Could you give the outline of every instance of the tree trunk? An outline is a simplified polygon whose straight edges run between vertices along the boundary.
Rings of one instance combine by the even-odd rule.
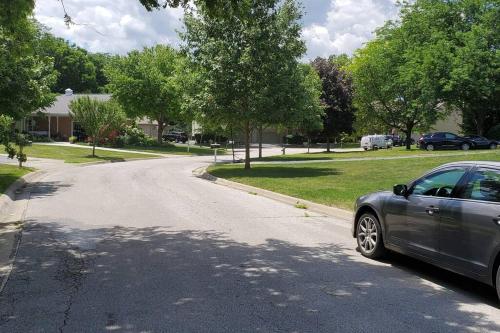
[[[95,136],[93,139],[92,157],[95,157],[95,150],[97,138]]]
[[[260,125],[258,130],[259,142],[259,159],[263,158],[262,157],[262,143],[263,131],[263,127],[264,126]]]
[[[330,139],[327,135],[327,152],[330,153],[331,152],[330,145]]]
[[[234,164],[235,162],[235,157],[234,144],[234,140],[233,129],[231,126],[231,140],[232,158]]]
[[[158,124],[157,141],[158,144],[161,145],[163,141],[163,132],[165,125],[165,123],[162,118],[158,119],[157,120]]]
[[[311,153],[310,152],[310,148],[311,140],[308,136],[307,141],[307,154]]]
[[[411,150],[411,137],[413,126],[407,126],[405,133],[406,137],[406,150]]]
[[[250,169],[250,125],[249,121],[246,121],[245,126],[244,133],[245,131],[245,169],[248,170]]]

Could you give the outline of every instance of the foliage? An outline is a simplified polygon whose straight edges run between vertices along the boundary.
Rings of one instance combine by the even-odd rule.
[[[407,138],[406,147],[410,148],[410,138],[413,131],[417,129],[424,131],[434,124],[439,117],[444,116],[447,104],[442,103],[442,83],[439,78],[447,71],[448,61],[448,45],[433,42],[434,34],[426,30],[425,25],[415,23],[411,4],[406,4],[402,9],[400,22],[387,22],[385,26],[377,31],[377,36],[362,49],[357,52],[350,67],[353,73],[355,86],[355,102],[359,109],[357,116],[365,122],[381,123],[388,129],[397,129],[404,133]]]
[[[223,6],[232,15],[212,15],[203,5],[195,11],[185,15],[186,32],[182,36],[186,44],[186,49],[199,70],[200,90],[195,101],[199,102],[194,109],[203,115],[202,119],[215,123],[226,124],[230,129],[242,127],[245,137],[246,158],[245,167],[250,168],[249,147],[251,128],[266,124],[285,124],[289,113],[300,109],[297,90],[303,77],[300,73],[297,60],[305,51],[305,47],[300,38],[301,27],[299,22],[301,14],[294,1],[260,0],[244,0]]]
[[[487,138],[495,140],[500,140],[500,123],[498,123],[498,124],[490,128],[490,129],[487,134]]]
[[[13,134],[12,128],[13,120],[11,117],[4,115],[0,115],[0,142],[4,147],[6,153],[7,153],[8,157],[12,159],[15,156],[16,152],[15,148],[11,145]]]
[[[179,52],[168,46],[158,45],[151,48],[145,48],[141,51],[132,51],[127,56],[114,59],[106,69],[106,74],[110,82],[109,87],[113,95],[122,106],[130,118],[147,117],[158,122],[157,142],[161,144],[164,127],[171,121],[180,118],[183,96],[182,88],[185,70],[185,59]]]
[[[345,67],[349,60],[346,56],[341,56],[337,57],[331,57],[330,60],[321,58],[317,58],[311,63],[318,73],[322,83],[322,89],[321,100],[325,108],[325,113],[323,117],[323,135],[327,142],[327,150],[330,151],[330,141],[344,132],[351,133],[354,119],[353,94],[352,79]]]
[[[75,144],[78,140],[79,139],[75,136],[70,136],[68,140],[70,142],[68,143]]]
[[[50,105],[55,98],[50,92],[50,87],[56,78],[51,59],[35,54],[34,47],[37,43],[37,29],[33,22],[19,13],[15,7],[16,3],[24,9],[29,8],[28,3],[21,0],[0,4],[0,78],[0,113],[11,116],[16,120],[40,108]],[[18,21],[14,24],[3,15],[10,12],[15,17],[19,17]],[[25,15],[30,14],[26,11]]]
[[[58,74],[56,83],[53,88],[53,92],[63,93],[66,88],[70,88],[75,92],[81,93],[85,92],[87,93],[91,92],[95,93],[104,91],[104,86],[108,83],[103,72],[105,64],[109,61],[110,56],[105,54],[92,54],[83,49],[60,38],[58,38],[49,33],[44,27],[39,27],[40,31],[39,43],[37,51],[39,55],[53,59],[54,67]]]
[[[14,137],[14,141],[17,146],[18,146],[18,149],[16,153],[16,157],[18,161],[19,165],[19,168],[22,168],[22,164],[27,161],[27,156],[24,152],[24,148],[32,143],[28,139],[27,135],[20,133],[16,133]]]
[[[116,145],[120,146],[130,145],[147,147],[155,145],[156,141],[149,136],[145,134],[143,130],[134,126],[126,126],[123,135],[119,136],[115,142]]]
[[[95,148],[99,140],[114,130],[118,129],[123,125],[125,117],[119,105],[114,101],[101,101],[85,96],[71,101],[70,106],[70,113],[74,121],[79,122],[82,126],[87,134],[92,137],[93,150],[92,151],[92,156],[95,156]]]

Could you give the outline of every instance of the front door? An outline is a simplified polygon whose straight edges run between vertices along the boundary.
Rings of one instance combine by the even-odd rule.
[[[466,168],[456,167],[452,167],[438,170],[419,179],[412,184],[409,190],[407,197],[395,196],[389,200],[386,206],[386,220],[389,242],[421,255],[432,258],[438,255],[439,247],[439,239],[438,235],[440,216],[440,210],[454,194],[455,188],[466,172]]]
[[[487,275],[490,258],[500,240],[500,169],[483,167],[475,170],[457,199],[450,201],[448,205],[441,210],[442,219],[440,229],[440,251],[447,264],[451,265],[461,271],[481,276]]]

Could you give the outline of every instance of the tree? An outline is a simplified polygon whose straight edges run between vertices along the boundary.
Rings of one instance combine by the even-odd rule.
[[[497,0],[460,0],[452,1],[418,0],[414,2],[406,2],[402,7],[398,22],[390,22],[378,32],[380,42],[385,41],[395,47],[399,44],[401,64],[405,63],[396,75],[400,77],[396,80],[397,84],[403,83],[403,89],[409,88],[414,82],[415,96],[421,90],[420,106],[425,105],[424,101],[438,100],[442,108],[462,110],[464,120],[463,129],[466,132],[484,133],[500,119],[500,109],[499,72],[500,56],[498,52],[500,41],[497,23],[500,19],[500,7]],[[427,105],[426,111],[420,113],[421,119],[414,124],[425,130],[444,112],[438,111],[433,113]],[[413,108],[417,105],[412,100]]]
[[[485,135],[491,127],[500,122],[500,55],[498,51],[500,47],[500,35],[497,24],[500,20],[500,6],[498,1],[484,0],[477,1],[463,0],[458,2],[456,6],[447,5],[445,14],[454,17],[461,17],[457,21],[459,25],[458,29],[446,35],[446,40],[453,44],[453,52],[449,65],[451,66],[449,78],[444,88],[446,101],[463,111],[463,130],[467,133],[476,133],[480,135]],[[425,1],[426,7],[430,5]]]
[[[36,25],[27,17],[31,13],[33,2],[20,0],[3,2],[0,5],[0,113],[11,116],[16,120],[39,109],[50,105],[55,98],[50,92],[50,87],[56,78],[51,59],[35,54],[34,47],[38,42]]]
[[[232,127],[243,129],[245,140],[245,169],[250,168],[250,135],[252,128],[264,124],[283,124],[287,113],[297,101],[293,94],[296,90],[295,74],[298,70],[298,59],[305,51],[305,47],[300,38],[301,28],[299,22],[301,14],[294,1],[260,0],[245,0],[237,2],[237,6],[226,4],[233,15],[213,15],[203,6],[185,16],[186,33],[182,34],[186,48],[193,62],[199,66],[203,89],[198,94],[199,110],[212,121],[228,124]]]
[[[169,122],[177,119],[181,112],[183,96],[182,83],[185,64],[185,59],[179,52],[168,46],[159,45],[151,48],[144,48],[142,52],[132,51],[127,56],[118,58],[111,62],[105,71],[110,83],[108,87],[113,95],[122,106],[129,117],[147,117],[158,122],[157,140],[158,144],[162,144],[162,136],[164,128]]]
[[[93,93],[102,92],[105,86],[108,82],[104,74],[104,67],[111,57],[106,54],[93,54],[86,51],[86,50],[68,42],[63,39],[54,36],[44,27],[39,25],[40,34],[38,46],[36,53],[41,56],[50,57],[53,61],[54,67],[58,74],[56,82],[52,89],[54,92],[63,93],[67,88],[71,88],[74,92],[81,93]]]
[[[321,101],[322,89],[322,82],[318,74],[312,66],[304,64],[299,67],[300,69],[299,73],[302,79],[298,80],[300,84],[297,90],[297,100],[299,101],[296,105],[295,111],[286,121],[285,125],[296,131],[307,138],[308,146],[308,154],[311,141],[311,137],[319,132],[323,129],[324,106]]]
[[[427,27],[407,19],[407,7],[403,7],[400,21],[396,22],[388,21],[384,27],[378,30],[375,39],[367,43],[365,47],[357,52],[350,67],[353,73],[355,93],[355,104],[358,109],[357,116],[365,120],[383,124],[389,129],[395,128],[404,133],[407,139],[406,148],[410,149],[412,132],[416,129],[427,130],[435,123],[438,118],[444,115],[447,107],[442,98],[442,85],[440,79],[446,73],[449,59],[449,46],[445,43],[430,43],[429,38],[434,34],[423,30]]]
[[[348,62],[348,58],[344,55],[339,57],[332,57],[328,60],[323,58],[317,58],[311,63],[318,73],[322,83],[322,89],[321,100],[325,108],[325,114],[323,118],[323,135],[327,143],[327,151],[330,152],[330,141],[342,133],[351,133],[354,119],[353,94],[352,80],[351,77],[345,68]]]
[[[82,126],[87,134],[92,138],[93,149],[92,150],[92,156],[95,157],[95,148],[100,139],[107,135],[112,131],[118,129],[124,122],[124,115],[118,104],[114,101],[103,101],[92,99],[88,96],[84,96],[71,101],[70,106],[70,113],[74,121],[79,122]]]

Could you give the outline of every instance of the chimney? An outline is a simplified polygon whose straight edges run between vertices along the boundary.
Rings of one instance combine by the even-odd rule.
[[[73,90],[69,88],[65,89],[65,94],[66,96],[70,96],[73,95]]]

